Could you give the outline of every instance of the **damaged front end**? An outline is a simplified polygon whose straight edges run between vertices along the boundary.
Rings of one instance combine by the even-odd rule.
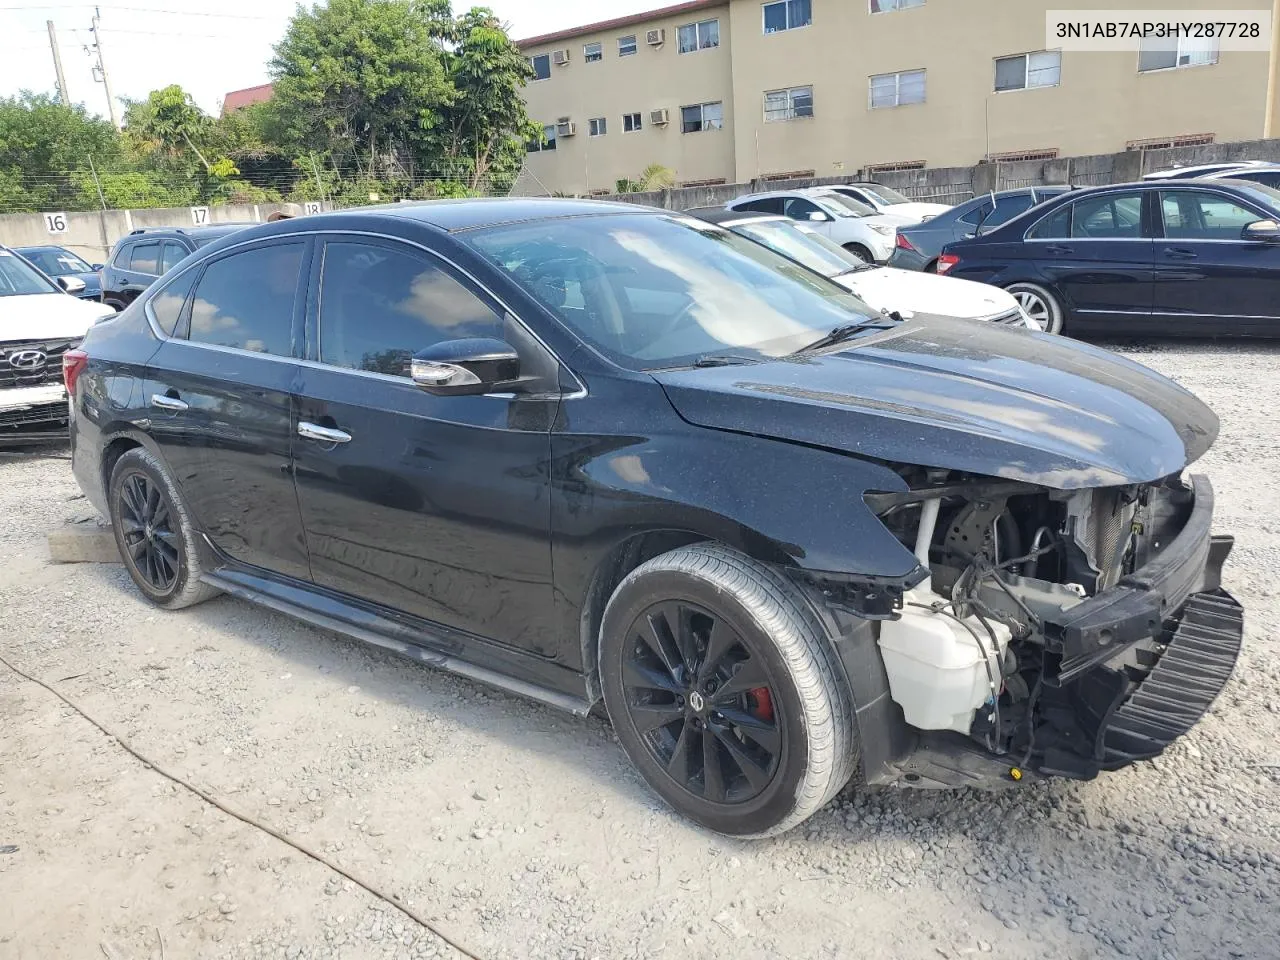
[[[910,733],[866,770],[868,781],[915,786],[951,786],[1052,775],[1084,779],[1157,754],[1200,719],[1229,679],[1242,641],[1242,608],[1220,586],[1221,568],[1233,545],[1229,537],[1212,537],[1213,492],[1207,478],[1170,476],[1150,483],[1067,491],[923,468],[906,476],[909,492],[866,495],[867,502],[889,529],[916,554],[923,579],[906,589],[868,596],[849,594],[847,602],[874,635],[888,690]]]

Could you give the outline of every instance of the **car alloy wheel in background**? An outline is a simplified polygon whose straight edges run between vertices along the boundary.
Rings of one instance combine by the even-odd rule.
[[[1044,332],[1057,335],[1062,329],[1062,311],[1056,300],[1048,290],[1035,284],[1025,283],[1017,283],[1005,288],[1015,299],[1026,314],[1041,327]]]

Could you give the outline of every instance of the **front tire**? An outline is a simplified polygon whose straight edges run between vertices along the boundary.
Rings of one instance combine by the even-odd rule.
[[[1063,310],[1056,297],[1046,288],[1037,284],[1026,282],[1019,282],[1006,287],[1006,291],[1013,295],[1025,312],[1034,320],[1040,324],[1044,332],[1057,335],[1063,331]]]
[[[802,822],[828,802],[853,775],[858,756],[851,695],[832,644],[798,588],[773,569],[720,545],[704,543],[673,550],[641,565],[624,579],[607,604],[601,628],[600,670],[606,705],[620,743],[647,782],[679,813],[712,830],[741,838],[779,834]]]
[[[876,261],[868,248],[861,244],[857,243],[849,243],[844,245],[844,249],[858,257],[866,263],[874,265]]]
[[[217,596],[218,590],[200,581],[201,569],[195,526],[176,486],[163,464],[145,448],[134,448],[124,453],[113,466],[108,487],[108,503],[113,530],[119,551],[131,578],[149,602],[166,609],[180,609]]]

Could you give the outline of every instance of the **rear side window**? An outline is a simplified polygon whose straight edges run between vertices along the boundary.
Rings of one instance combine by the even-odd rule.
[[[1016,196],[1000,198],[990,216],[981,223],[984,228],[994,227],[1008,221],[1030,209],[1033,204],[1031,194],[1022,194]]]
[[[321,283],[319,323],[320,361],[337,366],[406,377],[412,355],[440,341],[477,337],[502,337],[502,317],[434,261],[416,252],[363,243],[333,242],[326,244]]]
[[[990,201],[977,204],[974,208],[958,218],[962,221],[976,227],[980,225],[992,208]]]
[[[295,302],[305,243],[289,243],[262,247],[229,256],[210,263],[197,283],[192,304],[189,338],[194,341],[280,356],[292,354],[292,331]]]
[[[182,309],[193,286],[199,269],[192,269],[186,271],[175,280],[166,284],[161,291],[148,302],[154,321],[166,335],[172,336],[177,326]]]
[[[171,241],[165,243],[162,250],[160,266],[160,274],[166,273],[171,269],[187,255],[187,250],[183,246],[176,242]]]
[[[1065,204],[1055,212],[1040,220],[1032,230],[1027,234],[1027,238],[1041,240],[1066,239],[1071,235],[1072,204]]]
[[[155,276],[159,274],[159,242],[149,242],[145,243],[138,243],[133,246],[129,267],[131,271]]]
[[[773,197],[754,200],[735,205],[733,209],[741,211],[759,212],[779,215],[783,214],[783,197]]]
[[[1109,194],[1098,197],[1083,198],[1074,204],[1071,233],[1072,239],[1138,239],[1142,237],[1142,195],[1138,193],[1128,194]]]
[[[129,269],[131,254],[133,244],[122,244],[116,252],[111,262],[112,266],[123,269]]]

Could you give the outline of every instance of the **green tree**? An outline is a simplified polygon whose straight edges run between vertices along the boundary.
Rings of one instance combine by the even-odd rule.
[[[344,169],[355,168],[363,176],[412,176],[423,137],[440,123],[442,110],[452,101],[453,91],[442,64],[444,23],[441,3],[416,4],[407,0],[331,0],[326,4],[297,10],[271,62],[274,91],[271,104],[284,139],[298,153],[316,150]]]
[[[194,157],[207,173],[211,173],[211,163],[200,145],[207,140],[213,129],[213,121],[195,103],[193,97],[175,84],[151,92],[146,100],[128,103],[125,115],[125,130],[148,152],[157,152],[170,159],[180,161]]]
[[[452,37],[455,46],[445,56],[447,71],[456,94],[444,109],[443,152],[450,162],[450,173],[456,178],[464,178],[473,191],[489,178],[513,180],[523,160],[526,141],[541,136],[541,128],[529,119],[520,90],[533,74],[527,60],[489,8],[474,8],[458,18]]]
[[[616,193],[634,193],[668,189],[675,185],[675,172],[669,168],[660,164],[655,163],[648,165],[636,180],[622,179],[616,181]]]
[[[82,106],[64,106],[51,96],[24,91],[15,97],[0,98],[0,211],[29,211],[74,208],[79,197],[78,174],[89,174],[91,156],[100,168],[113,167],[122,154],[120,136],[109,122],[89,115]]]

